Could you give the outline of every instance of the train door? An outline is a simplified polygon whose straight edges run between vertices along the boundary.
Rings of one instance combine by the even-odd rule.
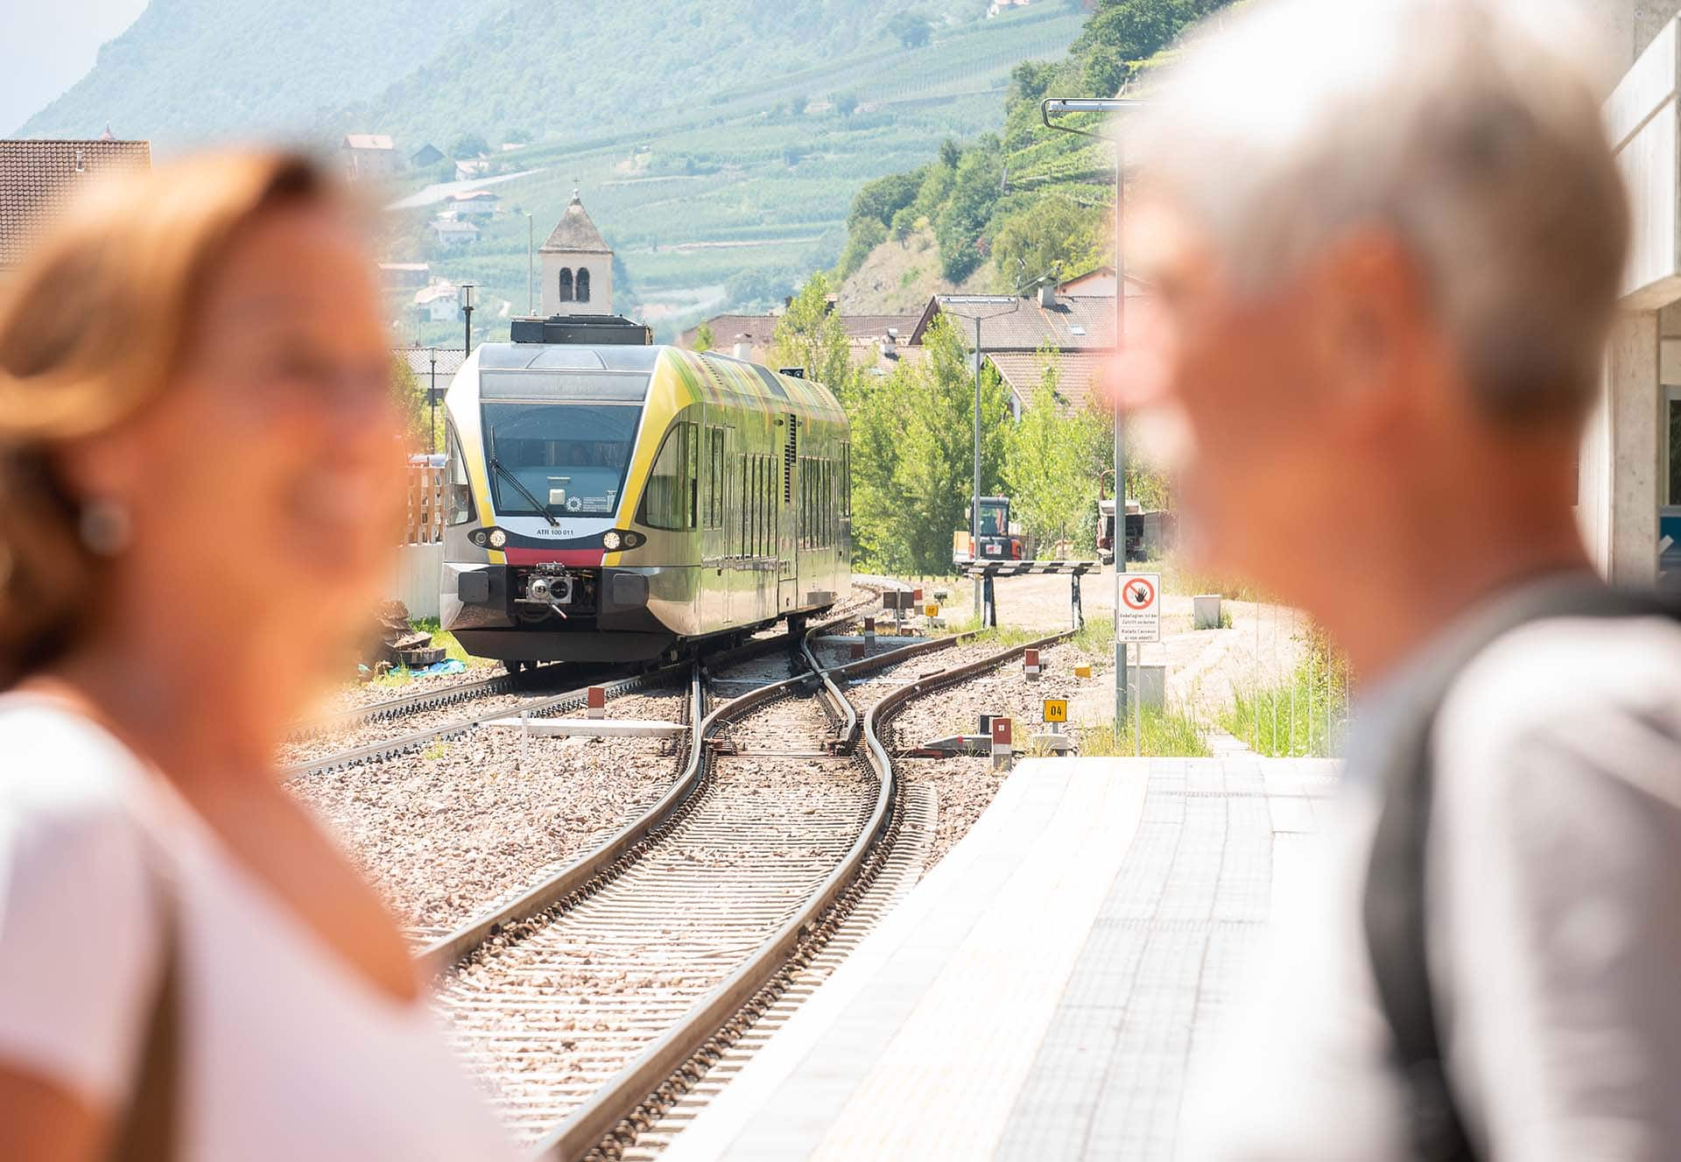
[[[785,435],[782,452],[781,490],[774,506],[778,514],[776,547],[779,612],[793,607],[797,603],[798,585],[798,527],[796,501],[799,433],[797,416],[790,413],[785,415]]]
[[[705,632],[728,624],[731,581],[726,568],[731,548],[730,539],[733,531],[727,516],[731,511],[729,492],[728,459],[730,427],[710,423],[703,430],[703,442],[700,450],[704,489],[702,500],[703,520],[701,574],[698,588],[701,600],[701,622]]]

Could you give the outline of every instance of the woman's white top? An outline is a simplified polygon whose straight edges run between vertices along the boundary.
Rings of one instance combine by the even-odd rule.
[[[128,1104],[160,982],[162,934],[157,884],[147,851],[162,852],[174,882],[179,1004],[177,1141],[187,1161],[513,1159],[511,1145],[447,1048],[423,1002],[401,1003],[362,978],[225,849],[214,832],[119,742],[99,726],[47,699],[14,693],[0,696],[0,1061],[117,1114]]]

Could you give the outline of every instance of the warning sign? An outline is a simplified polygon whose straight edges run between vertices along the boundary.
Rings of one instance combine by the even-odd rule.
[[[1043,704],[1043,722],[1048,723],[1067,723],[1067,708],[1068,704],[1066,699],[1044,699]]]
[[[1130,573],[1123,575],[1121,587],[1121,607],[1117,614],[1117,640],[1130,643],[1156,642],[1160,640],[1160,620],[1159,573]]]

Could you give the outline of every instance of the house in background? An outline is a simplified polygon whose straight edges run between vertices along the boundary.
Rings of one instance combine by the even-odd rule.
[[[440,244],[451,249],[459,248],[475,242],[479,239],[480,233],[479,227],[475,223],[461,219],[452,212],[445,212],[432,220],[431,225]]]
[[[839,322],[848,342],[850,357],[855,364],[876,366],[885,371],[902,358],[921,358],[922,350],[908,347],[909,337],[920,319],[920,315],[840,314],[835,312],[836,298],[830,295],[829,309]],[[708,327],[712,334],[713,350],[769,366],[775,366],[774,334],[783,312],[767,314],[723,314],[715,316],[681,334],[678,345],[691,349],[696,346],[701,325]]]
[[[449,208],[455,211],[458,217],[467,218],[471,217],[482,218],[494,217],[501,209],[500,195],[490,190],[476,190],[452,195],[448,201]]]
[[[417,314],[422,321],[434,323],[447,323],[459,320],[461,313],[458,287],[448,280],[438,280],[416,292],[412,300]]]
[[[980,325],[981,356],[994,367],[1009,391],[1012,410],[1018,419],[1044,380],[1046,356],[1054,353],[1058,376],[1055,394],[1069,408],[1082,408],[1101,392],[1104,374],[1115,356],[1116,304],[1114,295],[1062,295],[1056,287],[1044,286],[1032,297],[1022,300],[1015,311],[989,316]],[[909,338],[910,345],[921,346],[931,323],[943,311],[938,297],[932,297]],[[954,316],[950,319],[968,348],[974,343],[975,327],[971,320]]]
[[[388,292],[409,291],[425,287],[431,280],[429,263],[418,262],[414,263],[378,263],[379,275],[382,289]]]
[[[457,160],[455,164],[455,180],[464,181],[485,175],[489,172],[490,163],[488,159],[480,158]]]
[[[148,171],[151,163],[150,142],[116,140],[108,135],[98,140],[0,140],[0,285],[6,281],[69,201],[82,187],[106,174]]]
[[[398,157],[392,137],[380,134],[347,134],[341,141],[340,151],[347,176],[352,180],[381,180],[394,174],[398,167]]]
[[[446,155],[434,145],[429,142],[424,144],[409,157],[409,165],[414,168],[426,168],[434,166],[445,159]]]

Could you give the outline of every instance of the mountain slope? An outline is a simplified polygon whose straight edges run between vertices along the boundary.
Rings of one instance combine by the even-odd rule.
[[[222,137],[309,138],[345,104],[375,95],[453,45],[486,14],[507,0],[358,0],[353,4],[324,4],[293,0],[153,0],[128,31],[102,47],[93,71],[20,127],[19,136],[94,137],[109,123],[120,136],[149,138],[166,148]]]

